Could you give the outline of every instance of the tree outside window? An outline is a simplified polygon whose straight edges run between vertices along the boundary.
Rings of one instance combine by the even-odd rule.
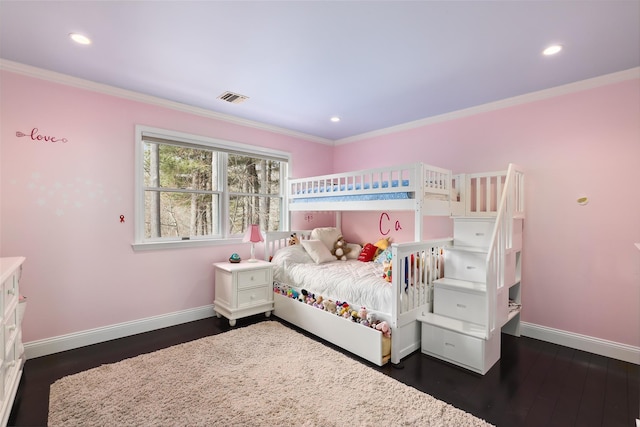
[[[282,177],[286,170],[287,161],[248,152],[237,152],[207,144],[200,145],[154,137],[146,137],[142,134],[142,164],[144,204],[144,241],[186,240],[197,239],[222,239],[241,236],[250,224],[259,224],[262,231],[275,231],[280,229],[283,211],[283,194]]]

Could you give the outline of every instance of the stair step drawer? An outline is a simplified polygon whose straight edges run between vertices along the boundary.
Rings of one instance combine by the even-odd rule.
[[[485,248],[489,247],[494,227],[494,220],[456,220],[454,224],[454,246],[464,246]]]
[[[434,313],[440,315],[482,325],[486,325],[486,313],[485,294],[478,294],[447,289],[436,286],[434,290]]]
[[[483,370],[484,345],[484,341],[480,339],[452,331],[440,328],[436,326],[422,323],[422,353],[431,354],[459,365],[469,367],[475,370]]]
[[[458,251],[445,251],[445,277],[461,280],[475,282],[486,282],[486,253],[481,253]]]

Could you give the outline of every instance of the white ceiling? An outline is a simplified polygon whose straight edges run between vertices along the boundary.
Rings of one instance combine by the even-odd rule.
[[[564,1],[256,1],[0,1],[0,58],[69,75],[331,140],[335,140],[640,66],[640,0]],[[229,104],[215,98],[226,90],[250,97],[243,104]],[[94,42],[88,46],[76,45],[67,37],[72,31],[88,35]],[[564,44],[564,50],[554,57],[544,57],[540,52],[551,43]],[[333,114],[341,117],[339,124],[328,121]]]

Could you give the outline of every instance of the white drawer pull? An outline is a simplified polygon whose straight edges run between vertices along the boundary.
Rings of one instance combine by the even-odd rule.
[[[16,330],[16,326],[14,325],[12,325],[8,327],[8,329],[11,333],[12,332]]]
[[[445,342],[444,345],[447,346],[455,348],[455,345],[451,343],[447,342]]]
[[[462,304],[458,304],[460,303],[456,304],[456,306],[460,308],[465,308],[466,310],[466,305]]]
[[[474,266],[466,266],[466,269],[470,270],[471,269],[476,269],[476,267]]]
[[[9,368],[13,367],[17,364],[16,363],[15,361],[12,361],[8,363],[7,366]]]
[[[483,236],[486,234],[484,233],[478,232],[474,234],[477,236]]]
[[[7,292],[10,295],[14,295],[15,293],[14,289],[8,289]]]

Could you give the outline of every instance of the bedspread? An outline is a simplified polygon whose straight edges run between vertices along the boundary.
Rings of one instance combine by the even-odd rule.
[[[371,262],[363,262],[356,260],[336,261],[319,264],[314,263],[300,244],[280,249],[274,256],[272,260],[274,264],[274,281],[291,286],[298,289],[302,288],[326,299],[331,299],[337,301],[345,301],[352,305],[363,306],[368,309],[387,313],[391,313],[392,285],[382,278],[383,270],[382,264]]]

